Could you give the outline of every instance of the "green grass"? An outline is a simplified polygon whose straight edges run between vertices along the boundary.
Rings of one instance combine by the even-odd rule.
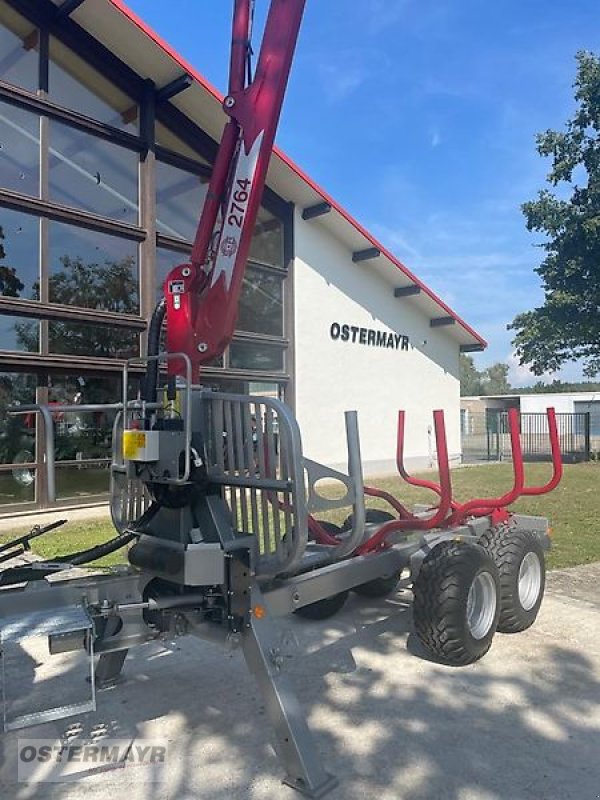
[[[513,506],[514,511],[549,517],[552,527],[553,548],[548,561],[550,568],[566,567],[600,560],[600,463],[593,462],[577,465],[565,465],[563,481],[555,491],[547,495],[522,499]],[[33,551],[45,558],[80,550],[111,538],[115,535],[111,523],[105,520],[89,520],[71,523],[31,543]],[[505,493],[512,484],[512,468],[508,463],[466,467],[452,471],[454,497],[459,501]],[[432,493],[407,486],[398,478],[378,478],[367,482],[391,492],[409,507],[414,503],[432,501]],[[526,467],[527,484],[540,484],[546,481],[552,471],[549,464],[531,464]],[[124,554],[123,549],[95,563],[106,566],[124,562]],[[348,510],[339,510],[322,516],[340,524],[348,514]],[[1,542],[29,529],[20,522],[15,525],[14,533],[0,535]],[[369,499],[369,507],[387,508],[384,502]],[[68,511],[56,514],[57,518],[68,515]]]
[[[51,559],[55,557],[84,550],[113,538],[116,532],[111,522],[105,518],[71,522],[32,541],[31,548],[33,552],[45,559]],[[113,553],[92,563],[97,566],[109,566],[126,563],[125,547]],[[0,544],[7,541],[30,530],[33,524],[25,526],[21,522],[15,525],[14,532],[0,534]],[[69,510],[56,512],[56,519],[69,518]]]

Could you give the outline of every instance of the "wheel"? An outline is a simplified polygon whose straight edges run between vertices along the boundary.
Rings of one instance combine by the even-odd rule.
[[[489,649],[497,626],[500,612],[498,571],[490,554],[482,546],[464,542],[445,541],[436,546],[425,558],[413,587],[414,598],[413,614],[416,633],[429,654],[442,663],[457,666],[473,663],[482,657]]]
[[[303,618],[313,620],[322,620],[327,619],[335,615],[344,605],[349,595],[349,591],[344,591],[335,595],[297,609],[294,613]],[[333,535],[338,535],[342,533],[342,529],[338,526],[328,521],[318,520],[319,524],[329,533]]]
[[[344,591],[335,595],[297,609],[294,613],[303,618],[313,620],[325,620],[335,615],[344,605],[349,595],[349,591]]]
[[[378,578],[361,585],[354,587],[353,591],[359,595],[374,598],[387,596],[396,591],[399,581],[400,575],[397,573],[388,577]],[[382,524],[396,518],[388,512],[377,509],[366,509],[366,523]],[[351,514],[344,523],[344,528],[351,528],[353,523]]]
[[[533,624],[540,609],[545,587],[545,557],[540,541],[533,532],[507,529],[506,531],[490,531],[481,536],[480,543],[490,554],[498,568],[500,583],[500,614],[498,630],[504,633],[513,633],[525,630]]]
[[[315,520],[326,532],[334,536],[339,537],[341,533],[342,535],[343,529],[337,525],[331,522],[324,520]],[[309,539],[314,542],[314,539],[309,530]]]

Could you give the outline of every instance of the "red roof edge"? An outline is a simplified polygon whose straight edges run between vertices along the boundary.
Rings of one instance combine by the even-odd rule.
[[[348,222],[375,247],[381,251],[406,277],[416,285],[436,303],[484,347],[487,347],[487,341],[482,337],[427,286],[408,269],[404,264],[368,231],[345,209],[311,178],[288,156],[276,145],[273,152],[303,181]],[[201,73],[181,56],[121,0],[109,0],[113,5],[169,55],[211,95],[221,104],[224,96],[204,78]]]

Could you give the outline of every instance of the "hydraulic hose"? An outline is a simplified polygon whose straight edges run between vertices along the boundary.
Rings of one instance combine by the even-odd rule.
[[[141,530],[129,529],[108,541],[82,551],[52,558],[52,564],[67,564],[75,566],[83,565],[110,554],[130,543],[135,538],[140,535]],[[36,568],[35,565],[20,566],[6,569],[0,572],[0,586],[43,579],[48,575],[57,571],[56,567],[44,569],[44,567]],[[158,507],[154,502],[142,515],[135,525],[139,528],[151,520],[158,511]]]
[[[157,356],[160,350],[160,340],[161,332],[166,312],[166,302],[164,296],[156,305],[151,318],[148,329],[147,346],[147,356]],[[147,402],[156,402],[157,396],[157,388],[159,365],[157,360],[153,360],[148,363],[143,389],[143,399]]]
[[[114,552],[132,541],[138,534],[131,532],[125,532],[104,543],[79,552],[57,557],[51,560],[53,564],[62,563],[76,566],[86,564]],[[37,568],[33,565],[9,568],[0,573],[0,586],[43,579],[48,575],[57,572],[57,568]]]
[[[68,563],[74,565],[80,565],[88,563],[112,553],[131,542],[138,534],[131,531],[126,531],[108,541],[85,550],[58,557],[52,560],[59,563]]]

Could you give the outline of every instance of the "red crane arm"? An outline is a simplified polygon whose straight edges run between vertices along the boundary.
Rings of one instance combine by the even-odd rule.
[[[183,352],[191,358],[196,382],[201,365],[219,356],[230,342],[237,318],[240,294],[254,227],[263,192],[269,162],[306,0],[272,0],[254,78],[247,86],[246,73],[251,22],[251,0],[235,0],[232,31],[229,89],[222,106],[230,118],[224,129],[195,238],[190,262],[177,266],[168,274],[164,286],[167,322],[167,350],[172,353]],[[183,373],[183,364],[173,361],[172,372]]]

